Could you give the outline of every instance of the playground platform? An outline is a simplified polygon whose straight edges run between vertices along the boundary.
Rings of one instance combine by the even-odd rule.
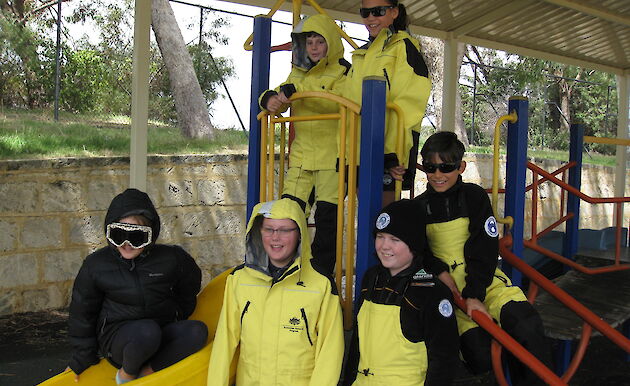
[[[71,350],[67,340],[66,311],[48,311],[13,315],[0,317],[0,386],[33,386],[62,371],[66,366]],[[603,337],[595,337],[591,341],[588,351],[582,364],[571,382],[572,386],[603,384],[613,386],[630,385],[630,363],[623,360],[624,352]],[[495,385],[494,379],[490,376],[471,376],[462,365],[457,370],[457,379],[454,385]]]

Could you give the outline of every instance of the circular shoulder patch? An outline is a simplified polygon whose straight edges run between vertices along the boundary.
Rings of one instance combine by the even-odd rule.
[[[381,214],[380,214],[376,221],[376,228],[380,230],[384,229],[385,228],[389,225],[391,220],[389,214],[387,213],[383,213]]]
[[[453,309],[452,305],[449,300],[445,299],[441,300],[438,306],[438,309],[441,315],[445,317],[450,317],[453,313]]]
[[[496,220],[494,216],[491,216],[486,219],[484,226],[485,232],[491,237],[497,237],[499,234],[498,228]]]

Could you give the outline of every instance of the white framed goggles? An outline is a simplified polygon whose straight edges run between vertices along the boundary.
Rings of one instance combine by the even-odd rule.
[[[109,223],[106,228],[106,237],[108,241],[117,247],[121,247],[124,243],[128,243],[133,248],[138,249],[143,248],[150,244],[152,240],[152,228],[148,226],[122,223]]]

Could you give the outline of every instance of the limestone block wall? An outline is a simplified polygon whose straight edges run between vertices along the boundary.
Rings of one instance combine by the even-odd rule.
[[[92,158],[87,159],[63,159],[28,161],[6,161],[0,163],[0,315],[64,307],[68,305],[73,281],[84,257],[93,251],[105,245],[103,224],[106,211],[111,199],[129,186],[129,158]],[[212,277],[226,268],[240,263],[244,255],[243,235],[245,228],[246,182],[247,160],[245,155],[195,155],[191,156],[149,156],[147,189],[161,217],[162,229],[158,241],[162,243],[180,244],[195,258],[202,269],[204,285]]]
[[[129,185],[129,158],[99,158],[38,160],[34,161],[0,161],[0,315],[67,307],[73,280],[85,255],[105,245],[103,225],[106,210],[112,198]],[[147,190],[161,215],[162,229],[158,242],[180,244],[196,259],[203,272],[203,284],[227,268],[243,262],[244,249],[247,155],[229,154],[221,155],[149,156]],[[583,191],[594,197],[608,197],[613,195],[614,173],[611,167],[586,167],[583,172]],[[492,157],[484,155],[466,156],[467,165],[464,179],[490,188],[492,175]],[[557,189],[542,185],[538,229],[542,229],[557,219],[560,203]],[[583,204],[581,208],[581,227],[600,228],[612,225],[612,205],[596,206]],[[556,170],[561,162],[536,160],[545,170]],[[417,173],[416,194],[423,192],[426,181],[423,173]],[[531,206],[528,194],[526,221],[528,231]],[[627,227],[630,216],[630,205],[626,205],[624,219]]]

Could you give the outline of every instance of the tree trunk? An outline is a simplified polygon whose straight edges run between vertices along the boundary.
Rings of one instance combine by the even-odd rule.
[[[185,44],[173,12],[168,0],[152,0],[152,27],[165,64],[169,74],[171,88],[180,127],[184,136],[192,138],[214,138],[215,130],[210,121],[207,103],[201,89],[193,67],[192,60]]]
[[[434,108],[435,124],[438,130],[444,130],[441,123],[442,109],[444,54],[444,44],[440,39],[421,37],[422,49],[429,72],[432,83],[432,100]],[[461,97],[459,87],[456,94],[456,111],[455,126],[453,129],[465,146],[469,145],[467,134],[464,125],[461,107]],[[458,48],[458,78],[461,69],[465,48],[465,44],[460,44]]]

